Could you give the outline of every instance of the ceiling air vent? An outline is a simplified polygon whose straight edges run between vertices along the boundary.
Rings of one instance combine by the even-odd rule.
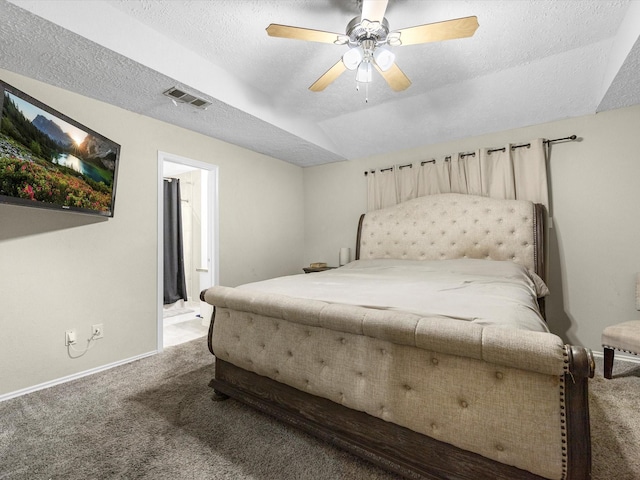
[[[167,96],[178,102],[190,104],[194,106],[202,109],[206,109],[212,103],[208,101],[190,94],[179,89],[174,87],[167,90],[163,93]]]

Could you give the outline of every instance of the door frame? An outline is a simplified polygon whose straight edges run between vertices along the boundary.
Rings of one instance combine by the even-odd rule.
[[[156,307],[157,319],[157,352],[163,352],[163,299],[164,283],[163,279],[164,271],[164,236],[163,231],[164,203],[163,198],[164,162],[174,163],[197,169],[208,171],[207,183],[208,191],[207,228],[208,250],[209,254],[208,265],[208,282],[210,286],[219,285],[219,237],[218,220],[219,216],[218,203],[218,166],[165,152],[158,150],[157,206],[157,295]]]

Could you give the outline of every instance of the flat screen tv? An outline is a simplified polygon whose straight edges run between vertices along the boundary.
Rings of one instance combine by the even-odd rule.
[[[0,203],[12,204],[69,211],[109,217],[113,217],[117,173],[121,146],[0,80],[0,102],[1,106],[0,127]]]

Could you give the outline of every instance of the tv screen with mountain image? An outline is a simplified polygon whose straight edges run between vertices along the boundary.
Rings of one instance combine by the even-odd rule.
[[[2,109],[0,129],[0,202],[64,210],[113,217],[117,173],[120,149],[119,145],[62,114],[15,88],[0,81]]]

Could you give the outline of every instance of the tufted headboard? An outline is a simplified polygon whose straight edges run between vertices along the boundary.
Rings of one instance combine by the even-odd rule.
[[[530,269],[545,280],[544,253],[544,206],[523,200],[506,200],[462,194],[449,193],[420,197],[385,209],[368,212],[360,217],[356,249],[356,259],[392,258],[418,260],[427,260],[469,258],[513,261]]]

